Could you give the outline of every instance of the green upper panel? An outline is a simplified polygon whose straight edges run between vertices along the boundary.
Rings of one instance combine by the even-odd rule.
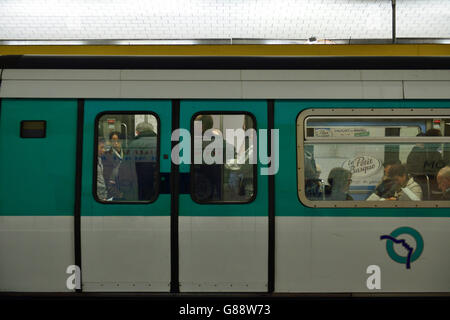
[[[2,99],[1,106],[0,129],[0,215],[73,215],[74,202],[77,119],[77,100],[23,99]],[[46,121],[46,138],[20,138],[21,120],[42,120]]]
[[[77,101],[66,99],[2,99],[0,119],[0,215],[4,216],[73,215],[74,201],[77,118]],[[275,102],[275,128],[279,128],[280,158],[279,171],[275,177],[276,215],[281,216],[344,216],[367,217],[450,217],[450,208],[325,208],[317,209],[306,207],[299,200],[297,191],[296,118],[302,110],[313,108],[450,108],[450,100],[420,101],[386,101],[280,100]],[[171,102],[158,100],[86,100],[84,125],[82,215],[170,215],[170,194],[160,195],[156,202],[149,204],[129,204],[106,205],[94,201],[92,190],[95,116],[99,113],[106,111],[152,111],[158,114],[161,124],[161,172],[170,172],[170,159],[163,159],[164,154],[170,155],[171,111]],[[188,194],[180,195],[180,215],[193,216],[267,216],[267,198],[268,194],[267,177],[259,175],[260,165],[258,165],[257,194],[256,200],[248,204],[208,205],[195,203]],[[202,111],[246,111],[255,115],[258,129],[267,128],[267,102],[263,100],[209,100],[190,100],[181,102],[181,127],[189,130],[192,114]],[[20,138],[20,123],[25,120],[46,120],[46,136],[42,138]],[[181,165],[180,172],[189,173],[189,165]]]
[[[353,100],[349,101],[335,100],[279,100],[275,102],[275,128],[279,128],[280,144],[280,168],[278,173],[275,177],[276,216],[344,216],[367,217],[450,217],[450,208],[312,208],[304,206],[299,200],[297,188],[297,134],[296,130],[297,116],[305,109],[330,108],[446,108],[450,108],[450,101],[446,100],[420,101],[377,101]]]

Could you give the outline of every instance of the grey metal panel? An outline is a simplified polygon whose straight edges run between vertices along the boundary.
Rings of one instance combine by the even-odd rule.
[[[450,99],[450,81],[405,81],[404,83],[405,99]]]
[[[283,70],[143,70],[4,70],[0,96],[14,98],[124,98],[201,98],[234,99],[250,98],[265,99],[392,99],[415,98],[450,98],[450,81],[408,81],[403,80],[387,81],[369,80],[365,81],[351,80],[362,76],[375,79],[383,78],[383,72],[348,70]],[[443,70],[421,70],[417,73],[413,70],[386,72],[386,78],[429,78],[446,79],[448,72]],[[124,80],[118,81],[121,77],[125,79],[141,79],[139,80]],[[259,79],[240,81],[241,74],[244,79]],[[328,80],[333,78],[346,80]],[[309,80],[292,80],[303,78]]]
[[[66,292],[70,291],[66,286],[66,280],[70,275],[65,273],[68,265],[74,265],[73,216],[0,216],[0,291],[43,292]]]
[[[360,70],[361,76],[361,80],[420,80],[435,81],[450,80],[450,70]]]
[[[123,98],[203,98],[214,98],[218,99],[225,98],[242,98],[241,81],[123,81],[122,83],[120,96]]]
[[[360,80],[360,70],[242,70],[242,80],[273,81],[288,81],[311,80]]]
[[[162,80],[187,80],[191,81],[208,80],[221,80],[225,81],[240,80],[246,80],[269,81],[273,80],[282,81],[313,80],[378,80],[430,80],[435,81],[450,80],[450,70],[96,70],[88,69],[84,70],[76,69],[5,69],[2,78],[6,80]]]
[[[0,89],[0,97],[9,98],[94,98],[120,98],[120,81],[79,81],[65,80],[67,81],[45,80],[4,80]]]
[[[365,99],[403,99],[403,85],[401,81],[361,81],[362,87],[362,97]]]
[[[71,69],[5,69],[3,75],[3,79],[8,80],[120,80],[120,70],[93,70]]]
[[[121,80],[159,80],[163,81],[170,80],[177,80],[196,81],[207,80],[205,81],[214,80],[228,81],[235,80],[240,80],[241,74],[240,70],[121,70]]]
[[[292,99],[325,98],[358,99],[363,98],[362,91],[362,86],[360,82],[356,81],[243,81],[243,98],[258,98],[265,99],[269,98],[278,99]]]
[[[370,99],[399,99],[403,97],[401,82],[383,81],[284,81],[243,81],[243,98],[260,98],[265,99],[269,98],[278,99]]]

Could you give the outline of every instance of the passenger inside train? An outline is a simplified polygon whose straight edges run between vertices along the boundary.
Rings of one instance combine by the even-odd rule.
[[[102,115],[98,121],[97,181],[97,200],[109,202],[149,202],[155,197],[158,179],[157,152],[157,119],[152,115],[144,114],[140,115],[116,114]]]
[[[444,168],[450,163],[450,144],[440,137],[450,136],[449,119],[382,119],[363,119],[362,117],[334,118],[317,117],[312,119],[306,119],[303,156],[305,197],[314,201],[425,201],[446,199],[447,186],[445,181],[446,172]],[[321,173],[317,168],[323,168]],[[438,174],[442,172],[438,180]]]
[[[194,152],[201,153],[210,152],[210,145],[219,135],[224,136],[223,143],[221,150],[223,159],[222,164],[215,163],[211,164],[202,163],[193,165],[193,174],[192,195],[195,200],[202,203],[219,202],[249,202],[254,195],[254,188],[255,180],[254,169],[257,164],[251,164],[250,160],[253,156],[253,133],[250,129],[254,129],[253,119],[249,115],[243,114],[200,114],[193,120],[202,122],[202,137],[209,130],[212,135],[211,140],[203,141],[201,150],[194,150]],[[225,133],[227,129],[243,129],[245,133],[244,139],[240,140],[228,141]],[[228,159],[227,151],[232,157]]]

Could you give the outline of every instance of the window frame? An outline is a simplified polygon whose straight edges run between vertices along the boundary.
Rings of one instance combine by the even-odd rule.
[[[160,119],[157,113],[150,111],[145,111],[141,110],[135,111],[131,110],[129,111],[103,111],[97,114],[95,118],[94,125],[94,141],[93,174],[93,178],[92,193],[95,201],[102,204],[109,205],[113,205],[117,204],[119,205],[128,204],[137,205],[150,204],[156,202],[159,197],[160,193],[161,176],[160,169],[160,147],[161,125]],[[98,126],[100,118],[106,115],[151,115],[155,117],[157,122],[157,163],[156,168],[157,172],[157,176],[155,188],[155,194],[153,198],[147,201],[104,201],[99,199],[97,193],[97,176],[98,140]]]
[[[223,205],[234,204],[249,204],[256,200],[257,194],[257,187],[258,181],[257,177],[258,169],[258,162],[253,165],[253,182],[254,192],[251,198],[246,201],[204,201],[198,200],[194,194],[194,133],[194,120],[197,116],[202,115],[241,115],[250,116],[252,120],[254,125],[253,129],[257,132],[257,122],[256,118],[254,114],[248,111],[199,111],[194,113],[191,118],[190,123],[191,145],[191,161],[189,175],[190,173],[190,196],[192,200],[196,203],[204,205],[213,204]]]
[[[314,116],[332,117],[359,116],[394,117],[403,118],[410,116],[419,117],[430,117],[430,114],[437,117],[446,117],[450,118],[450,108],[339,108],[311,108],[301,110],[298,114],[295,121],[296,133],[296,159],[297,173],[296,177],[297,189],[297,196],[300,203],[304,206],[312,208],[450,208],[450,201],[436,200],[404,201],[363,201],[359,200],[349,201],[323,201],[311,200],[306,197],[305,190],[304,161],[304,153],[306,142],[306,118]],[[366,143],[376,143],[385,144],[429,142],[450,143],[447,137],[444,136],[440,137],[411,137],[367,138],[361,137],[350,139],[338,139],[322,138],[318,137],[308,138],[311,143],[335,143],[339,144]]]

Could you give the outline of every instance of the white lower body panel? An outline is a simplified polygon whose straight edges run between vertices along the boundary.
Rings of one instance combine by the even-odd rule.
[[[170,216],[131,216],[111,217],[107,216],[95,217],[89,217],[83,216],[81,220],[82,252],[83,291],[109,291],[122,292],[126,291],[139,292],[170,292]]]
[[[71,292],[66,286],[66,281],[69,276],[66,272],[67,267],[74,264],[74,242],[73,238],[74,222],[73,216],[0,216],[0,291],[19,292]]]
[[[267,292],[268,268],[268,217],[188,217],[180,216],[179,221],[179,244],[180,292]]]
[[[373,218],[351,217],[276,217],[275,273],[275,292],[319,292],[323,293],[348,292],[378,293],[383,292],[450,292],[450,218],[389,218],[379,217]],[[386,240],[380,240],[380,236],[389,234],[396,229],[404,226],[413,228],[421,234],[424,244],[423,252],[417,260],[411,263],[411,269],[406,269],[406,264],[394,262],[389,256],[386,249]],[[369,265],[378,265],[381,271],[381,289],[368,290],[366,283],[369,276],[366,272]],[[407,256],[407,251],[399,244],[394,244],[394,250],[401,256]],[[403,237],[415,248],[415,241],[408,236]]]

